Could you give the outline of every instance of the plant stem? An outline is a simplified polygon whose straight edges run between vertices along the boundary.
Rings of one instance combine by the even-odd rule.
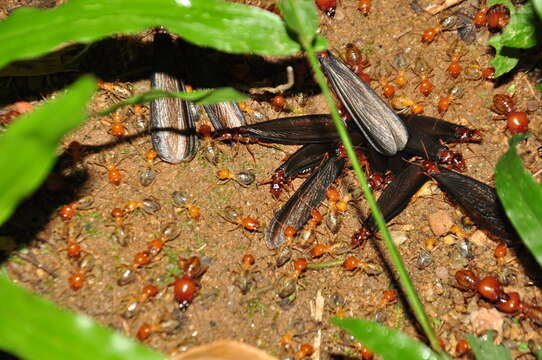
[[[320,263],[314,263],[308,264],[307,268],[310,269],[319,269],[331,267],[339,266],[343,264],[344,260],[343,258],[332,261]]]
[[[366,179],[352,145],[352,143],[345,126],[339,115],[332,96],[314,51],[310,45],[306,44],[302,44],[306,51],[309,63],[313,69],[315,78],[321,89],[344,147],[351,164],[370,207],[386,246],[389,252],[391,260],[394,265],[399,276],[399,280],[405,293],[407,300],[412,308],[415,315],[429,341],[432,348],[438,352],[443,352],[440,346],[439,342],[427,316],[413,284],[409,277],[401,257],[395,245],[387,228],[381,212],[369,187]]]

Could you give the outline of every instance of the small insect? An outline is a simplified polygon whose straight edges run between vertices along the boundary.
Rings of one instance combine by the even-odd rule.
[[[319,210],[314,207],[311,211],[310,216],[311,216],[307,223],[299,233],[299,246],[303,247],[310,243],[313,234],[316,229],[322,222],[323,218]]]
[[[460,74],[463,69],[459,61],[464,54],[466,53],[466,49],[462,46],[460,44],[457,39],[447,51],[447,54],[450,59],[450,64],[447,69],[447,73],[453,78],[456,79]]]
[[[271,102],[271,103],[276,111],[280,111],[279,112],[283,110],[285,106],[285,100],[283,95],[277,95],[275,96],[274,96]]]
[[[460,339],[457,343],[455,350],[456,352],[456,356],[459,357],[464,355],[470,350],[470,346],[467,340],[463,339]]]
[[[151,185],[154,181],[156,177],[156,170],[153,168],[156,163],[156,160],[158,155],[156,151],[152,148],[151,148],[146,151],[144,156],[145,160],[145,169],[140,172],[139,177],[139,181],[141,185],[145,187]]]
[[[111,121],[104,119],[102,119],[101,123],[110,127],[108,131],[112,136],[119,138],[121,138],[127,135],[128,133],[126,126],[123,123],[123,116],[119,111],[115,111],[111,117]]]
[[[515,111],[515,103],[514,99],[510,96],[505,94],[495,94],[493,98],[493,103],[489,109],[491,110],[499,115],[507,115]]]
[[[377,79],[382,89],[382,93],[384,97],[389,98],[393,97],[395,93],[395,86],[388,81],[387,79],[389,76],[387,71],[381,66],[377,72]]]
[[[202,141],[201,146],[201,150],[205,159],[212,164],[216,166],[218,164],[220,152],[216,145],[216,143],[213,139],[211,135],[211,127],[205,124],[200,126],[199,131]]]
[[[77,211],[78,210],[86,210],[91,209],[95,199],[91,196],[85,196],[76,201],[71,203],[67,205],[62,206],[58,211],[60,216],[62,220],[67,221],[73,218]]]
[[[379,304],[379,307],[383,307],[389,304],[391,304],[397,302],[397,293],[393,290],[388,289],[383,291],[381,300]]]
[[[402,88],[407,84],[406,71],[407,68],[410,64],[410,60],[402,53],[398,53],[394,58],[391,64],[393,68],[398,72],[394,80],[395,84],[400,88]]]
[[[201,215],[201,211],[199,207],[190,202],[188,196],[182,192],[176,191],[172,193],[172,198],[175,205],[176,206],[182,209],[186,209],[187,212],[190,218],[194,219],[198,219]]]
[[[129,319],[136,315],[141,309],[142,305],[157,295],[159,291],[157,287],[153,285],[146,285],[142,290],[142,292],[136,298],[129,300],[124,303],[122,313],[121,311],[121,316],[126,319]]]
[[[349,256],[345,258],[345,259],[342,265],[343,269],[347,271],[353,271],[360,270],[364,272],[369,275],[379,275],[384,271],[381,265],[371,262],[366,262],[361,260],[354,256]]]
[[[490,7],[487,11],[487,24],[489,29],[493,31],[501,31],[508,23],[510,19],[510,11],[505,5],[501,4],[497,4]]]
[[[482,77],[486,80],[493,80],[494,78],[495,69],[493,67],[489,66],[490,67],[483,68],[482,71]]]
[[[168,335],[174,335],[178,332],[182,325],[180,321],[175,319],[168,319],[160,322],[161,323],[151,325],[147,323],[142,324],[138,330],[136,336],[139,341],[143,341],[147,339],[152,335],[156,333],[162,333]]]
[[[358,9],[364,16],[368,16],[372,7],[372,3],[371,0],[359,0],[358,5]]]
[[[438,34],[444,31],[448,31],[455,30],[462,26],[459,20],[457,15],[450,15],[440,20],[439,24],[432,28],[427,29],[422,33],[421,42],[428,44],[434,41]]]
[[[314,352],[314,349],[312,345],[305,343],[303,344],[302,344],[297,352],[295,352],[294,357],[295,360],[300,360],[306,357],[307,357],[311,356]]]
[[[77,291],[81,289],[84,285],[86,278],[85,274],[80,271],[78,271],[72,274],[71,274],[68,280],[69,285],[72,290]]]
[[[67,247],[61,250],[66,250],[69,258],[74,259],[78,259],[81,257],[82,251],[80,243],[85,240],[84,238],[80,238],[81,234],[81,229],[76,227],[73,223],[69,223],[66,229],[66,233]]]
[[[315,0],[317,7],[327,15],[328,17],[333,18],[335,14],[337,4],[337,0]]]
[[[134,120],[135,127],[137,130],[144,133],[148,130],[148,125],[147,121],[145,117],[145,109],[142,105],[138,104],[135,104],[132,109],[133,112],[135,116],[135,122]]]
[[[400,113],[406,113],[409,111],[415,114],[423,114],[424,110],[424,105],[421,103],[417,103],[412,100],[406,96],[399,95],[392,98],[390,103],[392,107]]]
[[[484,4],[479,8],[478,12],[474,15],[473,19],[474,25],[478,28],[480,28],[486,26],[487,22],[487,11],[488,9],[484,1]]]
[[[147,246],[147,250],[151,257],[156,257],[161,251],[166,243],[175,239],[180,233],[180,229],[176,223],[172,222],[165,225],[162,229],[159,236],[157,238],[150,241]]]
[[[207,271],[208,267],[207,265],[203,266],[200,257],[196,256],[193,256],[188,258],[183,258],[179,257],[178,262],[179,268],[183,270],[183,274],[193,279],[198,279]]]
[[[139,201],[129,200],[131,201],[126,202],[123,208],[124,215],[131,213],[139,209],[143,210],[147,214],[152,215],[161,209],[160,203],[154,198],[150,197]]]
[[[118,99],[125,99],[132,96],[132,91],[130,83],[115,83],[103,81],[99,79],[97,83],[99,88],[111,94]]]
[[[503,94],[496,94],[493,99],[493,103],[489,110],[491,110],[499,115],[506,117],[507,123],[507,129],[513,134],[519,133],[523,133],[528,131],[529,121],[526,112],[515,111],[515,101],[511,96]]]
[[[443,115],[448,109],[451,103],[456,102],[457,99],[461,99],[464,94],[464,90],[460,85],[456,85],[449,90],[447,95],[440,97],[437,108],[439,113],[439,114]]]
[[[432,91],[433,85],[429,79],[431,75],[432,69],[428,64],[424,58],[418,57],[415,62],[413,69],[412,69],[415,74],[419,76],[421,81],[417,86],[420,90],[420,91],[424,96],[428,96]]]
[[[245,170],[238,173],[234,173],[229,170],[225,169],[221,169],[216,172],[217,178],[224,183],[229,181],[233,181],[242,186],[246,187],[252,184],[255,180],[255,175],[249,170]]]
[[[100,161],[94,164],[101,167],[105,168],[107,170],[109,183],[118,186],[121,182],[123,177],[121,171],[124,170],[118,168],[118,166],[122,160],[118,161],[115,153],[111,153],[107,154],[103,153],[100,156]]]
[[[184,312],[192,302],[197,295],[199,291],[200,287],[199,283],[188,276],[184,274],[184,276],[176,279],[173,284],[174,288],[174,293],[176,301],[179,303],[179,309]]]
[[[124,220],[125,211],[123,209],[119,208],[114,208],[110,213],[115,222],[115,226],[119,228],[122,227]]]
[[[252,232],[254,231],[258,232],[260,227],[260,223],[255,218],[249,217],[243,217],[240,211],[230,206],[225,207],[223,212],[220,216],[225,220],[240,227]]]

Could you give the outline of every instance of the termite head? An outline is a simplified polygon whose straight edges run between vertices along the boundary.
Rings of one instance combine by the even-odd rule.
[[[352,246],[359,246],[363,244],[370,236],[374,233],[365,227],[362,227],[356,231],[352,236],[351,241]]]
[[[456,152],[449,150],[443,150],[439,152],[439,161],[445,164],[451,165],[455,170],[460,171],[465,171],[466,169],[466,165],[462,155],[460,152]]]
[[[480,131],[476,129],[477,130],[474,130],[466,128],[461,128],[456,131],[456,136],[459,142],[464,143],[462,142],[467,142],[480,143],[482,140],[482,136]]]
[[[423,161],[422,164],[422,168],[423,168],[426,175],[430,176],[433,174],[441,173],[440,172],[440,168],[439,170],[437,163],[433,161]]]

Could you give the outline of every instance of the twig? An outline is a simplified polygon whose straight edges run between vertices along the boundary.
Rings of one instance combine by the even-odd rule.
[[[394,40],[397,40],[403,36],[411,32],[413,28],[411,27],[407,29],[398,34],[393,37]]]
[[[275,87],[267,87],[253,88],[249,90],[250,94],[262,94],[266,92],[272,93],[273,94],[282,93],[292,87],[294,83],[294,74],[293,67],[291,66],[287,66],[286,71],[287,69],[287,83],[279,85]]]
[[[55,272],[49,269],[37,261],[32,257],[23,255],[18,253],[14,254],[21,259],[44,271],[54,278],[58,278]]]
[[[447,9],[448,8],[464,1],[465,0],[447,0],[441,4],[432,3],[424,9],[429,13],[433,15],[437,14],[442,11]]]

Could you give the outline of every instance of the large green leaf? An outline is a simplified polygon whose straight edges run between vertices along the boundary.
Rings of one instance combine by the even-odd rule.
[[[539,18],[540,19],[542,19],[542,0],[532,0],[536,11]]]
[[[346,330],[366,346],[372,351],[380,355],[386,360],[420,360],[430,359],[437,360],[442,358],[424,344],[414,340],[398,330],[386,327],[377,323],[362,319],[338,318],[333,318],[330,322]]]
[[[521,160],[516,151],[516,145],[527,136],[523,134],[517,134],[512,137],[509,142],[509,149],[501,158],[497,164],[495,174],[496,190],[508,216],[523,241],[532,253],[542,267],[542,190],[541,185],[537,183],[530,174],[524,167]]]
[[[72,0],[54,9],[48,10],[25,8],[18,10],[0,24],[0,67],[12,61],[39,56],[62,44],[72,41],[85,43],[92,42],[116,33],[135,33],[152,27],[161,26],[191,42],[203,46],[209,46],[226,52],[239,53],[252,53],[274,55],[285,55],[298,51],[301,47],[288,36],[281,19],[277,15],[259,8],[214,0]]]
[[[492,0],[487,4],[490,6],[497,4],[504,4],[510,11],[510,21],[501,34],[495,35],[488,40],[488,44],[494,47],[496,51],[495,57],[490,62],[495,69],[495,76],[497,77],[513,69],[517,64],[519,60],[519,52],[517,49],[534,47],[540,39],[540,22],[535,13],[533,4],[529,2],[517,9],[507,0]]]
[[[0,225],[4,222],[12,213],[19,202],[34,191],[42,182],[52,167],[56,157],[55,152],[61,137],[81,123],[86,118],[86,111],[85,107],[96,87],[95,80],[87,75],[76,82],[63,94],[27,115],[23,115],[12,124],[5,133],[0,136],[0,168],[0,190]]]
[[[314,0],[285,0],[278,4],[280,10],[288,27],[299,36],[299,41],[307,47],[311,45],[316,33],[318,26],[318,18],[316,6]]]
[[[39,360],[56,359],[85,360],[110,360],[119,359],[142,360],[154,360],[165,359],[148,348],[141,345],[119,333],[112,331],[98,324],[86,315],[72,313],[58,308],[53,304],[13,284],[4,277],[0,277],[0,298],[5,299],[0,309],[0,348],[17,355],[22,358]]]
[[[509,350],[502,345],[496,346],[493,342],[493,335],[490,331],[489,333],[485,335],[485,338],[481,339],[475,337],[471,335],[466,335],[466,338],[471,346],[472,350],[476,356],[476,360],[512,360],[512,358]]]

